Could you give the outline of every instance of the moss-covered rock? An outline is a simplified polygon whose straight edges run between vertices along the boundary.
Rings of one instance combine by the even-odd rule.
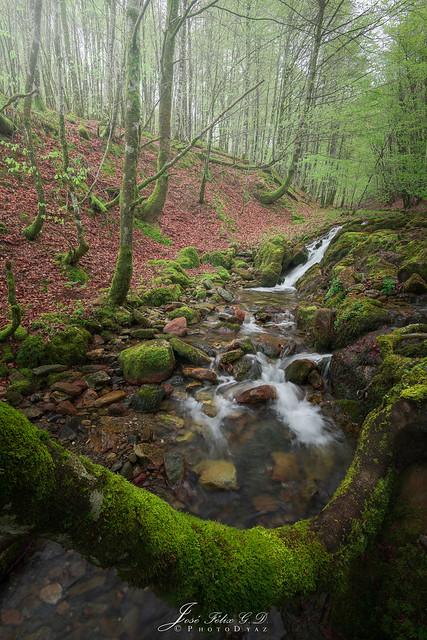
[[[254,264],[257,278],[263,286],[272,286],[276,285],[284,269],[287,265],[292,256],[289,244],[283,235],[276,235],[267,238],[262,241],[255,255]]]
[[[181,287],[177,284],[173,284],[175,285],[171,285],[160,287],[150,289],[141,296],[144,304],[152,306],[158,307],[171,302],[175,302],[179,300],[182,294]]]
[[[200,315],[198,311],[191,308],[187,306],[183,306],[175,309],[167,313],[169,319],[173,319],[177,318],[182,317],[186,318],[188,324],[193,324],[197,323],[200,319]]]
[[[165,391],[161,385],[148,384],[146,385],[142,385],[138,391],[133,395],[130,402],[130,406],[137,411],[144,413],[155,412],[159,409],[162,401],[165,397]]]
[[[310,373],[316,369],[316,364],[312,361],[308,359],[304,359],[300,358],[302,359],[297,359],[290,363],[285,372],[286,378],[289,381],[295,384],[300,385],[306,384]]]
[[[229,249],[223,250],[212,251],[204,253],[201,259],[203,263],[211,264],[213,266],[219,267],[223,267],[228,270],[231,269],[233,261],[234,255],[235,254],[233,249]]]
[[[19,366],[33,368],[41,365],[53,363],[68,365],[78,364],[86,361],[86,354],[91,338],[90,333],[85,329],[81,327],[70,326],[54,333],[48,340],[44,340],[40,335],[28,336],[22,343],[17,353],[16,361]]]
[[[404,292],[407,293],[419,295],[423,294],[427,292],[427,284],[426,282],[419,273],[412,273],[404,283],[403,288]]]
[[[200,257],[197,248],[190,246],[181,249],[177,255],[176,260],[180,266],[186,269],[196,268],[200,266]]]
[[[164,381],[171,375],[175,366],[175,360],[173,351],[168,341],[162,339],[146,341],[122,351],[119,356],[119,361],[121,365],[125,379],[129,382],[134,384],[157,383]]]
[[[171,346],[178,359],[195,365],[196,366],[205,366],[211,364],[211,358],[201,350],[186,342],[174,336],[169,339],[169,341]]]
[[[335,334],[336,332],[335,343],[338,346],[343,346],[348,343],[367,332],[375,329],[386,323],[389,317],[389,313],[380,301],[369,298],[359,296],[357,297],[349,297],[339,306],[334,324]]]
[[[98,307],[97,307],[93,314],[93,317],[103,329],[114,331],[122,327],[128,327],[132,324],[133,316],[131,312],[126,308],[108,304],[104,304]]]
[[[335,335],[334,322],[335,314],[333,310],[328,308],[320,307],[316,305],[299,305],[297,312],[297,324],[299,328],[308,333],[314,345],[317,349],[329,349],[333,344],[335,340]]]
[[[154,260],[150,260],[149,263],[155,269],[157,276],[154,280],[156,284],[162,285],[169,284],[169,285],[174,284],[178,285],[183,288],[187,287],[191,284],[192,280],[178,261],[166,259],[158,259]]]

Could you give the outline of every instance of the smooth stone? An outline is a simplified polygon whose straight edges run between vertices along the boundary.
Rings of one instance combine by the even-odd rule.
[[[273,400],[277,398],[277,394],[276,390],[273,386],[269,385],[261,385],[244,391],[238,394],[235,399],[237,403],[242,404],[258,404]]]
[[[225,301],[230,303],[234,302],[234,297],[232,293],[225,289],[221,287],[217,287],[216,291]]]
[[[235,490],[238,488],[237,481],[237,474],[235,465],[230,460],[205,460],[197,464],[195,468],[196,473],[200,474],[199,481],[203,486],[214,489],[227,490]]]
[[[50,583],[41,589],[39,596],[42,601],[48,604],[57,604],[62,596],[62,586],[58,583]]]
[[[58,373],[63,372],[67,370],[67,366],[59,364],[48,364],[46,365],[42,365],[32,369],[32,372],[34,376],[38,377],[47,375],[51,373]]]
[[[308,359],[297,359],[292,362],[289,365],[286,369],[285,374],[288,381],[298,385],[302,385],[306,383],[309,376],[316,368],[316,364],[312,361]]]
[[[169,451],[164,454],[164,462],[165,474],[168,482],[171,486],[175,486],[181,483],[184,476],[184,462],[183,458],[178,452]]]
[[[117,391],[112,391],[105,394],[97,398],[94,402],[94,407],[99,408],[105,407],[120,401],[126,397],[126,393],[122,390],[115,390]]]
[[[187,321],[185,317],[177,317],[166,324],[163,329],[163,333],[175,335],[180,337],[186,335],[188,330],[187,325]]]
[[[192,378],[199,381],[206,381],[214,383],[218,382],[217,381],[217,377],[216,373],[212,369],[193,367],[183,367],[183,372],[184,376]]]

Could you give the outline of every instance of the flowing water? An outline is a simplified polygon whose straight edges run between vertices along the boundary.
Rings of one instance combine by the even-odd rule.
[[[255,353],[246,356],[248,379],[239,381],[221,368],[217,357],[212,364],[218,375],[218,384],[189,384],[175,375],[173,395],[167,401],[167,411],[176,413],[184,423],[180,435],[168,444],[168,450],[185,464],[185,478],[172,501],[178,508],[239,527],[259,525],[275,527],[313,515],[324,505],[339,483],[351,459],[352,446],[330,416],[331,399],[327,391],[327,377],[330,354],[310,353],[295,325],[294,312],[297,301],[296,283],[306,270],[321,259],[339,227],[335,227],[324,238],[308,245],[308,261],[289,272],[276,287],[240,290],[237,302],[246,315],[238,333],[226,332],[222,320],[227,315],[227,308],[211,313],[187,338],[195,344],[203,344],[219,352],[234,339],[250,338],[255,347]],[[176,637],[173,631],[162,633],[157,631],[158,625],[173,619],[176,613],[147,590],[132,589],[118,579],[114,571],[95,568],[74,552],[65,551],[58,545],[48,542],[14,573],[2,593],[2,609],[23,611],[17,629],[5,627],[4,639],[47,640],[60,638],[127,639]],[[303,358],[315,361],[323,377],[323,389],[302,388],[286,380],[286,369],[294,360]],[[210,465],[214,477],[218,461],[226,461],[235,473],[233,487],[226,490],[205,486],[199,477],[203,465]],[[250,388],[267,384],[275,389],[276,399],[260,405],[249,406],[236,403],[237,394]],[[54,582],[61,585],[61,598],[57,607],[40,595],[46,586]],[[267,638],[281,638],[280,618],[272,611]],[[206,637],[202,634],[185,633],[186,637]],[[210,633],[208,637],[225,637]]]

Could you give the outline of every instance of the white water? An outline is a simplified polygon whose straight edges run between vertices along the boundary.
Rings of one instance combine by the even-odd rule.
[[[262,382],[275,387],[277,394],[277,399],[273,404],[273,408],[278,416],[291,430],[295,434],[297,441],[303,444],[320,446],[330,441],[333,437],[329,429],[330,425],[321,413],[319,407],[308,402],[302,391],[297,385],[285,381],[285,373],[283,368],[283,361],[279,360],[270,363],[263,354],[258,353],[257,357],[262,365]]]
[[[217,412],[214,417],[206,415],[203,410],[203,403],[189,397],[183,402],[193,421],[207,429],[207,433],[216,449],[225,454],[228,448],[227,441],[221,428],[224,421],[237,406],[233,398],[237,391],[246,388],[253,388],[267,383],[276,389],[277,399],[271,402],[270,406],[283,426],[290,428],[299,444],[321,446],[331,441],[334,437],[330,429],[331,425],[322,415],[319,407],[308,402],[303,391],[296,385],[285,380],[284,363],[288,363],[289,357],[283,360],[269,361],[265,355],[259,352],[255,356],[262,366],[261,378],[255,381],[239,383],[231,376],[224,377],[222,383],[218,386],[212,399]],[[297,354],[309,356],[313,361],[319,361],[325,356],[311,354]],[[241,410],[249,410],[248,408],[238,405]]]
[[[303,264],[296,266],[285,276],[283,280],[273,287],[260,287],[253,290],[258,291],[274,291],[274,292],[294,290],[296,282],[315,264],[320,263],[330,243],[341,228],[340,226],[335,226],[320,241],[316,240],[307,245],[308,257],[307,261]]]

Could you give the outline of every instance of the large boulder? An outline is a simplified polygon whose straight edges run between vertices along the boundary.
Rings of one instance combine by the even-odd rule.
[[[162,332],[181,337],[187,334],[187,319],[182,316],[180,317],[176,317],[168,322],[164,327]]]
[[[262,241],[255,255],[254,264],[256,272],[256,277],[263,286],[272,286],[276,285],[282,273],[285,266],[287,266],[292,257],[289,245],[284,236],[279,234],[274,236],[269,237]]]
[[[306,306],[300,305],[297,311],[297,323],[299,328],[308,333],[314,345],[318,349],[327,349],[331,347],[335,338],[334,322],[335,314],[334,310],[324,307],[319,307],[315,305],[310,305]]]
[[[409,277],[403,284],[403,289],[405,293],[409,293],[419,295],[423,294],[427,292],[427,285],[424,279],[417,273],[412,273]]]
[[[316,364],[312,361],[308,359],[297,359],[292,362],[289,365],[286,369],[286,378],[288,381],[298,385],[302,385],[307,383],[309,377],[312,371],[316,370]]]
[[[119,361],[122,367],[124,376],[127,381],[134,384],[157,383],[161,382],[169,378],[172,373],[175,366],[175,360],[174,353],[170,344],[167,340],[158,339],[142,342],[121,352],[119,356]]]

